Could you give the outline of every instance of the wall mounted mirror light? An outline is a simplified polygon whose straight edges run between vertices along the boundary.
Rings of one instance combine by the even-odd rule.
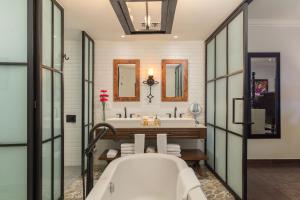
[[[186,60],[177,60],[170,59],[166,60],[162,60],[162,101],[187,101],[188,99],[188,61]]]
[[[249,53],[249,64],[251,71],[251,114],[252,124],[250,133],[248,138],[280,138],[280,53]]]
[[[133,59],[129,60],[116,59],[113,61],[114,69],[114,101],[140,101],[140,60]]]
[[[177,0],[110,0],[112,6],[116,14],[123,29],[126,34],[170,34],[172,29]]]

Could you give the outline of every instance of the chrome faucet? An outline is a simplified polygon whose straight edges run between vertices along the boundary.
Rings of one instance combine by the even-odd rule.
[[[175,105],[174,112],[174,118],[177,118],[177,107]]]
[[[124,107],[124,118],[127,118],[127,109],[128,108]]]

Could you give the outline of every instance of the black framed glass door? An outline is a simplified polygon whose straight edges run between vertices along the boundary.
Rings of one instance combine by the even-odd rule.
[[[95,49],[94,45],[94,41],[87,33],[83,31],[82,34],[82,174],[86,173],[87,165],[87,159],[85,155],[84,156],[84,151],[87,147],[89,139],[88,136],[89,131],[91,130],[94,124],[94,68],[94,53]]]
[[[41,36],[41,47],[42,55],[40,68],[41,82],[40,80],[41,128],[41,143],[40,147],[42,152],[40,160],[41,175],[41,193],[39,198],[43,200],[57,200],[63,198],[63,170],[64,166],[63,159],[63,144],[64,140],[63,117],[63,37],[63,21],[64,17],[63,12],[63,8],[54,0],[42,0],[42,18],[41,25],[42,29]]]
[[[33,12],[33,0],[2,0],[0,8],[0,24],[1,28],[0,37],[0,158],[1,162],[0,169],[0,200],[20,200],[33,199],[33,161],[34,157],[33,150],[34,146],[33,142],[34,130],[34,81],[33,77],[34,65],[34,43],[33,39],[35,27],[31,26],[34,17]]]
[[[248,89],[247,74],[248,73],[247,66],[247,3],[243,3],[209,38],[206,42],[206,117],[207,130],[206,151],[209,158],[206,164],[223,183],[234,195],[236,199],[246,199],[246,170],[247,148],[247,110],[248,102],[247,93]]]

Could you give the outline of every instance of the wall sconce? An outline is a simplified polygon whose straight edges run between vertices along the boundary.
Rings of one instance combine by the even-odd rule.
[[[150,88],[150,92],[148,96],[146,97],[149,99],[149,103],[151,103],[152,99],[154,96],[152,94],[152,86],[159,83],[159,82],[154,80],[154,75],[153,77],[154,72],[153,68],[149,68],[148,71],[148,79],[145,81],[143,81],[143,84],[145,84],[149,86]]]

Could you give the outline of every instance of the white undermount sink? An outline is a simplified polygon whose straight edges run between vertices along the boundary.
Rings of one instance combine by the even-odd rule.
[[[160,118],[161,122],[161,128],[190,128],[195,127],[195,120],[191,118]]]
[[[159,118],[160,120],[161,125],[159,126],[162,128],[191,128],[195,127],[195,123],[194,119],[190,118]],[[107,120],[107,124],[108,123],[112,125],[116,128],[139,128],[143,127],[141,118],[111,118]],[[153,128],[153,126],[148,126],[150,128]],[[147,125],[146,127],[144,128],[147,128]]]
[[[141,127],[141,118],[111,118],[106,121],[106,122],[110,124],[116,128],[128,128]]]

